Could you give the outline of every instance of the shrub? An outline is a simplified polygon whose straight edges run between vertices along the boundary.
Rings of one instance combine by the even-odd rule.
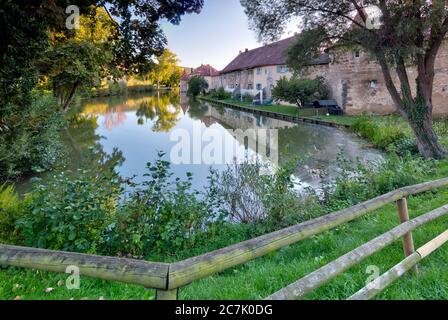
[[[254,96],[249,93],[245,93],[243,96],[243,101],[245,102],[252,103],[254,99]]]
[[[12,178],[16,178],[21,175],[29,173],[46,171],[52,168],[58,160],[62,157],[64,148],[60,136],[60,130],[65,124],[64,118],[60,113],[56,112],[56,104],[54,99],[51,95],[39,92],[35,92],[31,98],[28,107],[19,113],[12,113],[0,118],[0,181]]]
[[[210,98],[218,100],[223,100],[230,99],[231,97],[231,93],[226,92],[224,88],[225,87],[220,87],[217,89],[212,89],[209,94]]]
[[[113,167],[108,170],[98,170],[98,168],[79,169],[75,177],[68,172],[63,172],[54,176],[49,183],[34,186],[30,201],[27,207],[27,214],[18,221],[18,228],[22,233],[28,246],[60,250],[91,253],[100,253],[104,243],[103,232],[108,225],[114,220],[122,191],[119,178]]]
[[[194,246],[203,233],[209,223],[215,222],[218,217],[214,212],[212,207],[204,200],[200,200],[199,192],[192,190],[192,175],[188,172],[186,181],[177,178],[173,181],[169,162],[162,160],[164,154],[160,152],[159,159],[154,163],[148,163],[147,168],[149,173],[145,175],[147,179],[132,193],[129,200],[124,205],[116,220],[106,231],[107,244],[109,252],[124,254],[141,257],[160,252],[167,254],[174,254],[178,251]]]
[[[198,76],[193,76],[195,77],[190,78],[188,85],[188,95],[194,97],[198,96],[200,94],[204,94],[208,88],[209,86],[207,81],[202,77]]]
[[[318,77],[314,80],[308,79],[300,79],[296,77],[289,79],[282,77],[277,83],[272,92],[272,96],[276,99],[287,101],[287,102],[297,104],[298,107],[303,107],[305,103],[323,99],[328,96],[328,88],[325,81],[322,77]]]
[[[270,170],[265,165],[244,163],[242,164],[236,164],[217,176],[217,190],[216,195],[220,201],[223,211],[227,213],[229,219],[233,222],[247,224],[255,224],[259,229],[260,233],[268,232],[279,228],[306,220],[313,216],[316,211],[315,206],[311,206],[309,202],[299,197],[294,187],[295,186],[291,179],[295,167],[292,162],[274,172],[269,174],[264,174]]]

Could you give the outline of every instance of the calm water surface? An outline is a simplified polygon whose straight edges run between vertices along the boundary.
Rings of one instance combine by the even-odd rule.
[[[96,145],[107,154],[112,154],[114,150],[120,151],[125,160],[118,170],[123,177],[137,176],[136,180],[141,181],[147,163],[155,161],[159,151],[166,152],[168,161],[171,150],[179,142],[172,139],[172,134],[180,129],[193,135],[193,130],[200,128],[203,133],[209,128],[227,138],[234,139],[231,133],[231,129],[278,129],[278,140],[279,162],[283,163],[296,156],[304,159],[304,163],[296,169],[295,178],[304,186],[317,187],[319,180],[318,171],[325,170],[333,177],[339,170],[337,163],[338,154],[342,152],[348,160],[354,161],[358,158],[363,161],[375,160],[381,156],[377,151],[364,147],[363,142],[354,135],[334,128],[304,124],[296,124],[195,101],[191,101],[174,93],[135,94],[124,97],[100,98],[84,100],[76,122],[66,133],[66,139],[70,152],[69,168],[76,170]],[[173,164],[172,169],[175,176],[184,177],[188,171],[194,174],[194,187],[200,189],[207,184],[210,165],[204,164]],[[227,164],[210,166],[218,170],[226,170]],[[252,149],[246,147],[248,153],[255,153]]]

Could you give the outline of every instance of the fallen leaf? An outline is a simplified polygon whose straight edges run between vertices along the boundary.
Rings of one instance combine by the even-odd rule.
[[[98,300],[104,300],[106,299],[102,296],[100,296]]]
[[[20,296],[19,296],[17,296],[13,299],[17,301],[22,299],[21,298]]]
[[[51,293],[53,290],[54,292],[54,288],[49,287],[51,288],[46,288],[45,291],[47,293]]]

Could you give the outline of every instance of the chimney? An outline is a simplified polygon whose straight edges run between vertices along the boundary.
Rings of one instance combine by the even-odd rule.
[[[239,54],[243,53],[241,52],[243,51],[239,50]]]
[[[249,51],[247,47],[245,50],[245,52],[248,52]]]

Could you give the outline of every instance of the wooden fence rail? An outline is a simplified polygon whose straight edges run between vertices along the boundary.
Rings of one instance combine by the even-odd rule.
[[[368,242],[313,272],[287,287],[279,291],[267,298],[267,300],[291,300],[298,299],[315,290],[330,280],[377,252],[391,244],[398,239],[425,224],[448,214],[448,204],[438,209],[418,217],[410,221],[403,223],[390,231]]]
[[[365,287],[350,297],[348,300],[366,300],[371,299],[381,292],[393,282],[410,270],[415,267],[418,263],[444,244],[448,242],[448,230],[425,245],[418,249],[404,260],[395,266],[387,272],[370,283]]]
[[[105,280],[109,280],[132,284],[140,285],[148,288],[161,289],[167,289],[167,277],[169,269],[169,264],[148,262],[144,261],[82,254],[38,249],[4,245],[0,245],[0,265],[7,265],[26,268],[30,268],[61,273],[66,273],[67,267],[74,266],[80,268],[80,274],[89,277]]]
[[[364,216],[388,204],[397,202],[400,210],[400,217],[403,224],[388,233],[382,238],[373,240],[356,252],[367,256],[380,249],[392,241],[404,236],[404,245],[406,250],[413,248],[411,231],[418,227],[447,213],[448,207],[441,208],[408,222],[407,207],[404,198],[434,189],[448,186],[448,178],[438,180],[424,183],[399,189],[343,210],[327,215],[278,231],[222,249],[176,263],[169,264],[71,253],[4,245],[0,245],[0,265],[6,265],[64,273],[68,266],[77,266],[80,270],[80,274],[84,276],[139,285],[157,290],[156,298],[162,300],[177,299],[178,289],[191,283],[265,255]],[[339,260],[336,269],[328,268],[332,271],[330,279],[335,271],[346,269],[338,265],[346,260]],[[286,296],[287,289],[279,295],[274,294],[271,298]]]

